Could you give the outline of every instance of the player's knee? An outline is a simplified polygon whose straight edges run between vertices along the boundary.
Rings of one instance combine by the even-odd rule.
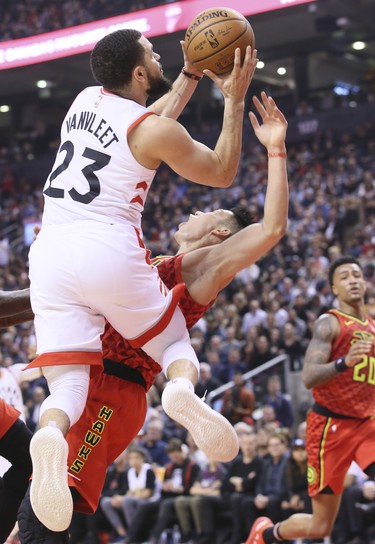
[[[90,376],[90,367],[87,365],[62,365],[59,367],[45,367],[43,371],[48,383],[51,394],[43,403],[41,409],[41,415],[49,409],[55,408],[63,411],[69,418],[70,426],[77,422],[84,409],[87,398]]]

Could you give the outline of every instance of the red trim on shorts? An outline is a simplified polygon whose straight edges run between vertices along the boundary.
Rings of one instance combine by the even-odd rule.
[[[137,119],[128,127],[127,131],[127,135],[129,135],[132,130],[140,123],[146,118],[151,115],[155,115],[154,112],[148,111],[142,115]]]
[[[24,370],[31,368],[35,368],[47,366],[56,366],[77,364],[83,365],[98,366],[102,366],[102,352],[68,351],[70,352],[53,352],[41,354],[26,366]]]
[[[176,307],[180,299],[184,292],[185,284],[182,283],[175,286],[171,291],[172,297],[170,304],[164,313],[159,321],[144,333],[136,338],[128,341],[133,348],[141,348],[145,344],[156,336],[160,334],[167,326],[171,320]]]
[[[139,229],[138,230],[135,226],[134,228],[137,238],[139,245],[139,247],[145,250],[145,260],[147,264],[151,266],[151,261],[150,259],[151,251],[147,249],[146,248],[143,242]]]

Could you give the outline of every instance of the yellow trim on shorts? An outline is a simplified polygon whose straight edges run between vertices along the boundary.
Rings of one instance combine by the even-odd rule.
[[[325,425],[325,427],[323,433],[323,437],[321,443],[319,454],[320,475],[319,490],[323,490],[324,480],[324,449],[328,432],[332,419],[333,418],[329,417]]]

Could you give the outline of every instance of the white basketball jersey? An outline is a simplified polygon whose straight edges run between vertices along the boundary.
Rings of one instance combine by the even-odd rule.
[[[130,130],[152,112],[136,102],[122,98],[99,87],[88,87],[78,95],[66,115],[61,128],[61,144],[53,167],[44,188],[45,204],[43,219],[43,225],[53,225],[81,220],[92,220],[110,223],[129,223],[139,228],[145,200],[155,172],[140,165],[133,156],[128,145],[127,136]]]
[[[2,367],[0,370],[0,398],[1,398],[10,405],[17,409],[21,414],[20,419],[25,420],[23,399],[20,385],[22,369],[27,365],[23,364],[15,364],[8,368]]]

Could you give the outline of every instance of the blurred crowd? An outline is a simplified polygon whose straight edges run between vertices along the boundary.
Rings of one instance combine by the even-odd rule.
[[[234,387],[215,399],[214,405],[236,426],[241,437],[241,457],[231,465],[218,467],[196,450],[188,436],[162,413],[159,402],[165,379],[159,375],[149,395],[149,410],[142,436],[138,437],[133,456],[157,468],[149,478],[146,508],[122,499],[134,496],[127,476],[132,464],[129,453],[124,454],[109,471],[99,515],[89,519],[76,516],[73,527],[75,542],[146,541],[186,542],[190,540],[213,542],[213,538],[234,544],[243,542],[251,519],[266,508],[255,497],[264,495],[270,463],[280,462],[280,495],[268,515],[274,517],[309,508],[305,482],[306,459],[303,430],[305,415],[311,400],[299,381],[303,357],[316,318],[334,303],[327,276],[329,264],[338,256],[349,254],[359,259],[363,266],[368,288],[366,300],[369,314],[375,317],[375,129],[373,121],[357,125],[353,109],[353,130],[345,132],[324,131],[302,142],[288,145],[288,166],[290,185],[290,208],[287,234],[279,244],[256,264],[241,272],[221,294],[213,307],[191,332],[192,343],[201,363],[201,377],[196,392],[202,396],[233,379]],[[147,245],[154,255],[174,253],[177,249],[173,236],[178,224],[191,213],[238,206],[248,207],[253,216],[261,218],[267,179],[267,160],[265,150],[246,132],[238,176],[228,190],[196,186],[177,176],[164,166],[159,169],[144,212],[143,225]],[[22,149],[28,149],[31,156],[20,153],[16,162],[3,154],[0,166],[0,289],[9,290],[28,287],[27,255],[34,224],[40,221],[43,201],[39,158],[51,162],[58,143],[57,134],[40,125],[35,133],[22,133]],[[353,469],[342,506],[352,513],[339,516],[336,543],[346,543],[355,537],[371,543],[371,514],[375,499],[371,485]],[[4,367],[25,363],[35,355],[35,340],[32,322],[0,331],[0,365]],[[42,377],[34,383],[21,382],[27,425],[35,430],[40,405],[48,392]],[[289,355],[287,373],[280,364],[265,376],[244,381],[243,374],[281,354]],[[218,126],[206,124],[199,133],[192,127],[193,136],[210,145],[216,140]],[[144,519],[154,519],[150,534],[143,534]],[[254,473],[254,481],[244,478],[242,470]],[[189,479],[183,480],[183,470],[189,470]],[[248,470],[248,463],[259,463],[253,470]]]
[[[2,0],[2,17],[0,23],[0,41],[13,40],[57,30],[123,14],[174,2],[175,0],[126,0],[113,0],[109,2],[105,0],[67,0],[62,3],[57,0],[16,0]]]

